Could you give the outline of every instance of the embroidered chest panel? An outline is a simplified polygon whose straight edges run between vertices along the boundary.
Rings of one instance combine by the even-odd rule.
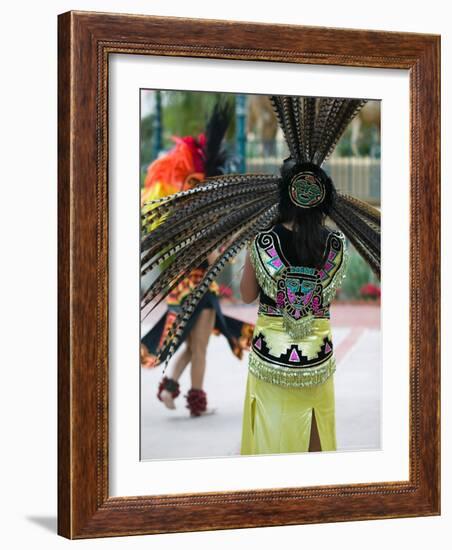
[[[267,304],[267,307],[276,310],[283,317],[285,328],[293,338],[298,339],[310,335],[314,318],[328,317],[329,305],[345,274],[346,265],[345,238],[341,232],[333,232],[329,234],[326,244],[325,263],[321,269],[290,265],[284,256],[278,236],[274,231],[258,233],[251,246],[250,251],[251,260],[255,269],[257,280],[265,295],[269,297],[274,307]],[[264,313],[261,307],[260,312]]]

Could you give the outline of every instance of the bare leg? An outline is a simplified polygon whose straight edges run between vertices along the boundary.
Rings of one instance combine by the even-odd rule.
[[[191,359],[191,352],[188,340],[186,346],[183,352],[179,356],[176,361],[172,369],[171,374],[171,378],[178,381],[180,377]]]
[[[187,340],[186,348],[179,356],[172,369],[170,378],[177,382],[186,367],[191,359],[191,351],[190,346]],[[177,395],[166,389],[162,389],[160,392],[160,398],[167,408],[171,409],[175,409],[176,407],[174,403],[174,400]]]
[[[313,408],[312,415],[312,419],[310,439],[309,448],[309,452],[317,452],[322,450],[321,448],[321,444],[318,431],[317,424],[315,416],[315,412]]]
[[[206,364],[206,354],[209,338],[215,324],[215,310],[211,309],[203,309],[200,313],[198,318],[193,328],[190,333],[189,342],[191,353],[191,381],[193,389],[202,389]]]

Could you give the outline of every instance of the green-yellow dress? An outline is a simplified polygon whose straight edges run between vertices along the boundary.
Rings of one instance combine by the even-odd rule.
[[[249,362],[243,414],[241,454],[245,455],[301,452],[308,451],[313,410],[315,415],[322,451],[336,451],[334,379],[335,366],[329,309],[330,303],[345,274],[346,264],[345,241],[343,234],[337,231],[329,232],[326,241],[323,269],[318,269],[294,265],[289,243],[291,232],[282,225],[275,225],[271,230],[259,233],[250,245],[250,256],[261,291],[260,295],[258,317],[253,336]]]

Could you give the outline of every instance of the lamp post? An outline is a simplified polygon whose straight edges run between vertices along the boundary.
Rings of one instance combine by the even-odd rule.
[[[161,92],[156,90],[155,95],[155,109],[153,121],[153,158],[156,159],[162,149],[162,120],[161,97]]]
[[[235,101],[236,132],[236,154],[238,158],[238,167],[239,173],[246,173],[246,95],[241,94],[237,94]]]

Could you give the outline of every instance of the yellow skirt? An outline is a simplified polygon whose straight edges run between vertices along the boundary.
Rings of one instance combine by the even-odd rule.
[[[332,375],[323,383],[307,387],[287,387],[263,381],[248,373],[243,415],[241,450],[242,455],[268,454],[298,452],[305,452],[309,450],[312,416],[314,410],[322,451],[335,451],[336,446],[334,380]]]

